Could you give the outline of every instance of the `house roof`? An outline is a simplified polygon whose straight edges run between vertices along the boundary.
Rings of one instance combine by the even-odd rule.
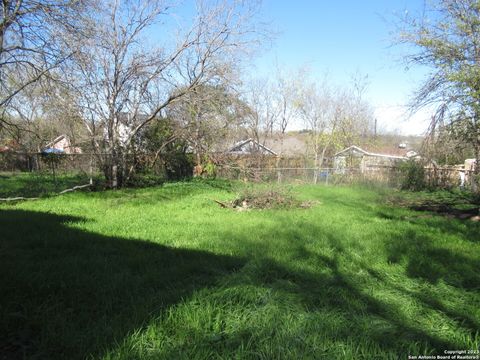
[[[279,135],[275,135],[272,137],[268,137],[265,141],[266,146],[274,151],[279,154],[290,156],[303,155],[307,152],[308,147],[307,143],[307,139],[304,137],[286,134],[282,140]]]
[[[369,152],[357,146],[353,145],[336,153],[334,156],[335,157],[341,156],[349,153],[353,153],[355,155],[357,154],[365,156],[378,157],[394,159],[406,159],[406,157],[404,156],[394,155],[384,154]]]
[[[253,139],[252,138],[248,138],[248,139],[243,140],[236,143],[226,152],[231,153],[236,153],[240,154],[251,153],[251,150],[248,149],[242,150],[246,145],[251,144],[261,149],[265,152],[269,153],[273,155],[277,155],[277,153],[269,148],[259,143]]]
[[[67,135],[63,134],[59,136],[50,142],[45,145],[46,148],[48,148],[52,146],[58,142],[65,138],[68,140],[68,139]]]

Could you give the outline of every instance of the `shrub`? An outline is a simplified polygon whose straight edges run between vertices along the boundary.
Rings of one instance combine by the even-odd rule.
[[[210,179],[215,179],[216,177],[216,166],[213,162],[209,160],[204,167],[204,170],[207,178]]]
[[[173,152],[173,151],[164,155],[164,164],[166,179],[169,180],[180,180],[191,177],[193,169],[194,163],[192,155],[184,152],[178,151]]]
[[[426,189],[426,175],[424,167],[422,163],[412,159],[407,161],[400,164],[399,169],[402,177],[400,186],[402,190],[419,191]]]
[[[153,174],[143,173],[135,173],[137,174],[133,174],[129,180],[126,185],[129,187],[140,188],[154,186],[162,185],[165,181],[164,177]]]

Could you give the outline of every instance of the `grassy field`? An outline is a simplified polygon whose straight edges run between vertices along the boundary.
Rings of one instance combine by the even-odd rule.
[[[443,350],[480,349],[480,223],[417,212],[395,205],[379,192],[359,188],[310,186],[295,186],[292,191],[301,199],[319,201],[309,209],[254,210],[241,212],[219,207],[212,199],[226,201],[235,198],[237,192],[227,181],[197,182],[193,181],[140,190],[70,194],[34,201],[0,206],[0,359],[406,359],[408,355],[443,354]]]
[[[16,173],[10,173],[0,172],[0,198],[19,197],[25,197],[29,198],[36,197],[46,197],[52,194],[80,185],[88,184],[89,180],[88,176],[83,174],[64,175],[64,174],[54,176],[50,173],[45,172],[39,173],[24,173],[20,172]]]

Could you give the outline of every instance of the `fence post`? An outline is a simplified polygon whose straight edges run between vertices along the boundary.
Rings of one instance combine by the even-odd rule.
[[[89,182],[90,185],[93,185],[93,154],[90,155],[89,173],[90,177]]]

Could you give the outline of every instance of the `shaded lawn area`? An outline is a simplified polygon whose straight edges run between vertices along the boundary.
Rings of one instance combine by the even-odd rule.
[[[0,359],[84,359],[309,359],[394,359],[423,354],[442,354],[445,349],[478,349],[480,344],[480,227],[478,223],[445,218],[441,216],[421,217],[418,212],[388,204],[384,196],[371,190],[344,187],[298,186],[293,189],[304,200],[319,200],[318,204],[309,209],[235,211],[221,208],[211,199],[232,200],[236,190],[224,181],[169,183],[159,188],[95,193],[78,193],[31,202],[0,206]]]
[[[87,175],[83,174],[56,175],[54,179],[52,174],[47,172],[31,173],[26,172],[10,173],[0,172],[0,198],[19,197],[45,197],[73,187],[79,185],[83,185],[88,183],[89,179]]]

